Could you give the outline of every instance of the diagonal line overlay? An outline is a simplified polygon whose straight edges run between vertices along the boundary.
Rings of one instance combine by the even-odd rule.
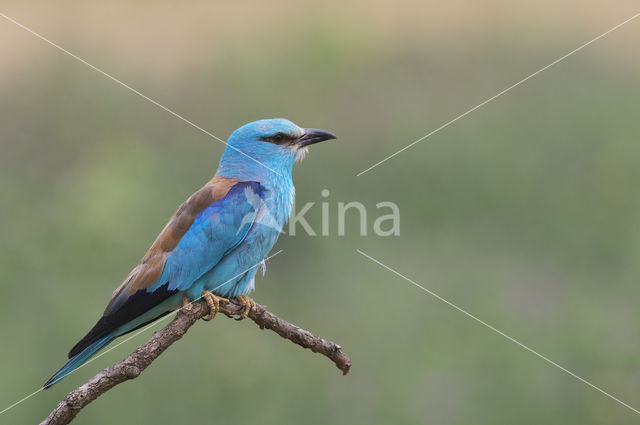
[[[154,326],[161,323],[177,313],[181,308],[175,310],[163,317],[142,328],[141,330],[128,337],[98,354],[77,368],[62,376],[54,382],[54,384],[71,374],[82,368],[137,336]],[[267,257],[263,260],[212,289],[209,291],[214,291],[229,282],[243,275],[247,272],[259,266],[284,251],[282,249]],[[30,398],[44,390],[42,387],[41,388],[12,404],[0,411],[0,415],[19,405]],[[190,305],[200,300],[203,297],[201,296],[185,305]]]
[[[282,176],[282,174],[276,171],[239,149],[230,145],[222,139],[168,108],[149,97],[99,68],[93,65],[71,52],[41,35],[5,14],[0,11],[0,16],[9,21],[42,40],[50,45],[63,52],[97,72],[122,86],[165,111],[225,145],[276,174]]]
[[[533,73],[488,99],[465,112],[418,139],[408,145],[367,168],[356,175],[357,178],[375,168],[399,154],[419,143],[471,113],[518,86],[579,51],[633,20],[640,16],[639,12],[619,24],[582,45],[557,59],[539,70]]]
[[[369,255],[358,249],[356,251],[363,256],[387,270],[398,276],[441,301],[479,323],[533,354],[538,357],[587,385],[634,412],[640,415],[640,411],[597,386],[577,375],[573,372],[558,364],[547,357],[541,354],[498,329],[461,308],[428,289]]]

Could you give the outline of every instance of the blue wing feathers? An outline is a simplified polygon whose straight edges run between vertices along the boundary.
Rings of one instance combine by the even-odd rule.
[[[220,260],[237,246],[247,235],[261,205],[264,192],[261,185],[257,182],[241,182],[236,184],[231,188],[226,197],[213,203],[199,214],[190,228],[167,258],[163,271],[157,282],[150,286],[148,291],[152,291],[165,283],[169,283],[168,290],[187,290],[199,278],[214,267]]]
[[[73,347],[69,354],[69,361],[45,383],[44,388],[48,388],[85,362],[114,339],[158,318],[179,305],[180,294],[188,289],[202,276],[216,267],[218,263],[244,240],[252,226],[264,199],[264,190],[260,183],[253,181],[237,182],[230,188],[225,197],[214,202],[199,213],[189,228],[172,251],[168,253],[160,277],[146,289],[140,289],[126,298],[115,311],[110,311],[102,317],[85,337]]]

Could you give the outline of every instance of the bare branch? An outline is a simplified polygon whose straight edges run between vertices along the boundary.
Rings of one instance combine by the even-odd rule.
[[[101,395],[115,386],[130,379],[134,379],[171,345],[178,340],[201,318],[209,313],[209,307],[203,299],[182,308],[168,325],[153,334],[149,340],[138,348],[122,361],[103,370],[86,383],[69,393],[40,425],[58,425],[70,423],[82,409]],[[267,311],[265,306],[257,304],[249,313],[249,317],[263,329],[269,329],[281,336],[303,347],[308,348],[329,358],[345,375],[350,371],[351,361],[348,356],[343,353],[340,346],[334,343],[323,339],[282,319]],[[243,307],[233,301],[220,303],[220,312],[229,316],[240,314]]]

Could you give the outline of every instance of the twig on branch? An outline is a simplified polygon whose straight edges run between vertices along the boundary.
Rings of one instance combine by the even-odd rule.
[[[199,300],[180,309],[173,320],[166,326],[153,334],[149,340],[138,348],[122,361],[103,370],[86,383],[69,393],[40,425],[54,425],[67,424],[73,420],[79,411],[107,391],[117,385],[130,379],[134,379],[171,345],[178,340],[201,318],[209,313],[209,308],[205,300]],[[263,329],[268,329],[304,348],[308,348],[329,358],[345,375],[349,372],[351,365],[351,359],[341,351],[342,347],[330,341],[325,340],[268,312],[265,306],[257,304],[249,313],[249,317]],[[228,315],[239,315],[242,311],[243,307],[233,301],[221,302],[219,312]]]

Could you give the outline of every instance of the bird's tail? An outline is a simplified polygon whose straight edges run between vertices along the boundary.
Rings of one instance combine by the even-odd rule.
[[[70,373],[79,367],[113,340],[116,336],[110,334],[95,341],[80,352],[69,359],[52,377],[47,380],[43,386],[44,390],[49,388],[61,380]]]

